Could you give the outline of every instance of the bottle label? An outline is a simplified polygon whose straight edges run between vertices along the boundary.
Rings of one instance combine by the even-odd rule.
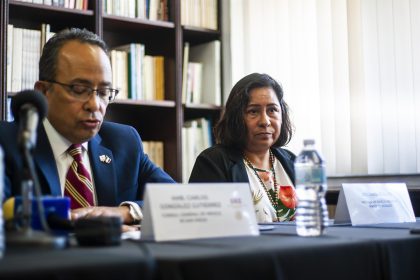
[[[320,184],[324,184],[327,182],[326,177],[325,167],[323,166],[314,167],[312,166],[300,166],[296,169],[295,167],[296,185]]]

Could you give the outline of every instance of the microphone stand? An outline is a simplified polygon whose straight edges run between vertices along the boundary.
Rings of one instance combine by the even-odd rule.
[[[22,226],[16,231],[7,233],[6,240],[7,245],[21,247],[39,247],[60,249],[66,247],[67,239],[63,236],[53,236],[47,223],[41,198],[41,190],[32,155],[31,153],[32,147],[31,141],[26,141],[29,139],[24,139],[22,145],[22,150],[24,166],[22,182],[21,183],[22,205],[22,213],[21,217],[22,221]],[[32,206],[33,190],[35,190],[35,198],[39,217],[44,231],[39,231],[31,229],[32,211]]]

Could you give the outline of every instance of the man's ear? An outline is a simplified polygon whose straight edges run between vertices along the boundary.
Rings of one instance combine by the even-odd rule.
[[[46,93],[49,88],[49,86],[44,82],[40,81],[36,81],[34,87],[34,89],[41,92],[45,95]]]

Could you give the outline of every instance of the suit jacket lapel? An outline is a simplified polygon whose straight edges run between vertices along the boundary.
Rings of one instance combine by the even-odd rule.
[[[112,151],[105,147],[101,145],[101,137],[97,134],[89,143],[89,153],[90,161],[95,188],[98,204],[104,206],[106,205],[111,206],[115,206],[117,203],[117,187],[115,171],[115,166],[116,162],[114,160]],[[99,158],[104,156],[108,157],[108,160],[102,160]]]
[[[231,172],[232,176],[232,182],[248,182],[248,176],[246,172],[245,166],[242,159],[243,159],[242,154],[235,150],[227,150],[228,152],[229,158],[232,162]]]
[[[273,152],[276,157],[281,163],[286,172],[293,183],[295,182],[294,169],[294,161],[292,160],[290,155],[284,150],[280,148],[277,148],[273,149]]]
[[[40,125],[40,127],[38,130],[38,143],[34,151],[34,160],[36,165],[44,176],[48,184],[49,190],[52,196],[62,196],[61,188],[59,180],[57,168],[52,150],[47,136],[43,125]],[[41,186],[41,188],[45,190],[47,186]]]

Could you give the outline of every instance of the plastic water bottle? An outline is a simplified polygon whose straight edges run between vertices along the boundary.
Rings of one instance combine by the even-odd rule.
[[[298,202],[297,206],[296,225],[297,234],[300,236],[318,236],[323,234],[328,226],[328,212],[325,199],[325,195],[327,190],[326,171],[325,162],[315,148],[315,141],[311,139],[307,140],[304,140],[304,148],[298,156],[295,161],[296,191]]]
[[[4,177],[4,160],[3,151],[0,145],[0,201],[3,201],[4,183],[5,178]],[[4,254],[5,248],[5,238],[4,234],[3,217],[3,209],[1,205],[0,206],[0,258],[2,258]]]

